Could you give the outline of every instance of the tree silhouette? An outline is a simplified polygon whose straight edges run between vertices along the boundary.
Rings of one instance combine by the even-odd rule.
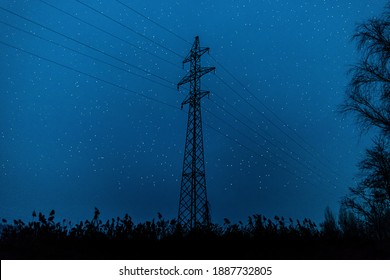
[[[354,211],[358,216],[362,217],[373,234],[380,239],[387,237],[390,237],[390,229],[389,225],[390,213],[390,151],[388,150],[389,142],[383,137],[379,137],[374,140],[374,147],[366,150],[365,159],[359,163],[360,174],[363,178],[356,187],[349,188],[351,194],[344,199],[343,204]]]
[[[352,38],[358,42],[358,48],[362,53],[362,57],[360,62],[351,68],[350,73],[352,77],[347,90],[344,102],[341,106],[341,112],[351,113],[355,116],[358,122],[364,130],[374,127],[379,128],[381,132],[388,137],[390,136],[390,73],[389,69],[390,49],[390,5],[387,10],[381,17],[372,19],[358,26],[355,34]]]
[[[389,151],[390,129],[390,71],[389,67],[390,51],[390,3],[386,8],[386,12],[379,17],[371,19],[359,25],[353,37],[357,42],[357,48],[363,53],[360,61],[350,69],[351,79],[341,108],[341,112],[353,114],[364,132],[372,128],[378,128],[379,136],[375,138],[373,147],[366,150],[365,157],[359,164],[359,168],[361,180],[355,187],[350,188],[350,194],[342,201],[343,206],[351,210],[361,222],[364,222],[368,233],[380,239],[390,236],[390,230],[387,224],[390,217],[390,160]]]

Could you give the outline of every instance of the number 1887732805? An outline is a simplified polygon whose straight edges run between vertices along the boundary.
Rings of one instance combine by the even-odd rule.
[[[225,276],[232,275],[230,276],[237,275],[243,275],[254,276],[265,275],[272,275],[272,267],[240,267],[231,266],[229,267],[213,267],[213,275],[227,275]]]

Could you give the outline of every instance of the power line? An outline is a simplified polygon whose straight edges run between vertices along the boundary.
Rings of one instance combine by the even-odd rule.
[[[234,111],[238,113],[241,116],[247,121],[255,125],[256,129],[251,128],[246,122],[241,121],[238,117],[233,115],[232,113],[227,111],[228,110],[221,106],[211,99],[213,103],[215,103],[220,109],[224,111],[228,114],[232,116],[240,122],[245,126],[252,130],[255,134],[261,136],[260,132],[263,134],[264,134],[272,140],[267,139],[265,140],[272,144],[275,142],[279,143],[282,147],[286,148],[286,150],[290,150],[286,145],[276,138],[275,138],[265,130],[260,127],[256,122],[246,116],[229,103],[224,99],[218,95],[212,95],[215,96],[221,100]],[[295,152],[291,151],[291,153],[296,154]],[[259,133],[257,130],[261,130],[260,131]]]
[[[56,33],[66,37],[68,37],[64,35],[57,32]],[[62,45],[60,45],[63,47],[68,49],[70,49],[66,47]],[[111,64],[108,65],[113,66],[117,68],[119,68]],[[43,27],[49,30],[51,29],[45,27]],[[34,35],[30,33],[28,33],[31,35]],[[103,53],[107,55],[104,51]],[[50,41],[48,42],[52,42],[52,43],[54,42]],[[130,73],[132,72],[126,71]],[[150,80],[154,82],[156,81]],[[78,2],[82,3],[79,1],[78,1]],[[122,70],[124,69],[122,68],[121,68]],[[118,58],[113,58],[116,59]],[[125,63],[127,64],[126,61]],[[243,99],[245,100],[244,97]],[[44,2],[43,0],[42,2]],[[148,71],[147,73],[149,73]],[[169,80],[168,82],[170,82]],[[161,83],[160,85],[162,85]],[[284,151],[283,149],[282,151]],[[103,13],[103,15],[104,15],[104,14]],[[76,17],[75,16],[75,18],[76,18]],[[52,31],[53,30],[51,30],[51,31]],[[25,31],[24,30],[24,32],[25,32]],[[75,40],[74,39],[74,41],[75,41]],[[76,41],[77,41],[77,40],[76,39]],[[80,42],[79,41],[79,43],[80,43]],[[80,52],[79,51],[79,53],[80,53]],[[81,54],[82,54],[82,53],[81,52]],[[102,61],[101,60],[101,62],[102,62]],[[142,77],[142,76],[141,75],[141,77]],[[220,77],[219,76],[219,78],[220,78]],[[225,82],[225,84],[226,84],[226,83]]]
[[[230,112],[226,110],[226,109],[222,107],[214,101],[211,98],[211,102],[215,104],[218,108],[222,110],[226,113],[234,118],[234,120],[239,122],[244,126],[251,130],[253,132],[258,136],[268,143],[277,148],[285,152],[284,150],[274,144],[274,143],[251,127],[243,121],[238,118]]]
[[[232,137],[227,134],[222,133],[221,131],[215,128],[209,124],[204,122],[202,123],[214,131],[231,141],[234,142],[241,147],[245,148],[245,149],[261,158],[265,158],[267,161],[273,165],[278,168],[282,167],[282,164],[274,162],[268,158],[266,158],[261,154],[260,154],[256,151],[243,144],[235,138]],[[288,171],[287,172],[295,177],[299,177],[298,175],[293,173],[285,167],[284,166],[284,170]],[[303,179],[301,176],[300,179]]]
[[[225,120],[219,117],[208,109],[205,108],[203,109],[215,118],[224,123],[231,128],[237,131],[239,134],[244,136],[252,142],[256,144],[256,146],[262,149],[267,153],[270,151],[263,146],[259,145],[259,143],[258,142],[247,135],[238,130],[237,128],[233,126]],[[282,158],[279,155],[275,154],[274,156],[286,164],[288,163]],[[280,167],[281,166],[279,163],[273,162],[270,158],[266,159],[268,160],[276,166]],[[291,172],[290,174],[292,174]]]
[[[75,69],[71,67],[55,61],[36,54],[13,45],[7,43],[0,40],[0,44],[2,44],[9,47],[28,54],[42,60],[44,60],[51,63],[56,65],[86,76],[96,80],[107,84],[120,89],[140,96],[145,98],[170,107],[180,111],[182,110],[180,108],[163,101],[143,94],[138,92],[116,84],[111,82],[95,76],[79,70]]]
[[[263,113],[265,112],[260,112],[254,105],[247,101],[247,99],[243,97],[240,93],[233,88],[223,79],[218,75],[216,74],[215,76],[224,84],[234,93],[238,96],[246,103],[257,112],[261,115],[271,124],[275,127],[296,144],[304,150],[306,150],[304,147],[289,135],[285,132],[268,117]]]
[[[56,65],[86,76],[99,81],[128,92],[130,92],[159,103],[170,107],[176,109],[174,110],[182,111],[181,108],[177,107],[165,102],[149,96],[143,94],[129,89],[100,78],[95,76],[73,68],[63,64],[55,61],[33,53],[29,51],[23,49],[12,45],[2,41],[0,41],[0,44],[2,44],[9,47],[25,53],[35,57],[39,59],[44,60],[51,63]],[[264,157],[260,154],[259,154],[251,149],[242,144],[235,139],[233,139],[236,142],[241,146],[244,147],[253,152],[261,157]],[[215,130],[212,126],[206,123],[204,124],[208,126]],[[223,135],[227,138],[233,140],[227,135],[221,134]],[[280,167],[280,164],[275,163],[273,162],[274,165]],[[217,132],[221,133],[220,131],[216,130]],[[291,173],[291,174],[295,176],[296,175]]]
[[[327,179],[323,176],[314,170],[309,166],[304,164],[292,156],[284,150],[277,146],[266,138],[260,134],[259,134],[255,131],[256,135],[257,135],[273,146],[280,150],[284,153],[290,158],[296,162],[301,166],[306,169],[310,171],[311,173],[316,175],[327,183],[329,183],[335,186],[337,185],[332,184],[329,179]],[[247,135],[241,132],[235,127],[223,119],[217,116],[209,110],[205,109],[203,110],[205,110],[215,118],[216,118],[235,130],[240,134],[245,136],[248,139],[256,144],[256,146],[261,148],[267,152],[271,152],[265,148],[264,147],[259,145],[256,140],[253,139]],[[284,160],[286,159],[281,158],[278,154],[274,154],[275,157],[282,161],[286,164],[289,164]],[[238,119],[235,119],[240,122],[244,125],[246,126],[247,125],[240,120]],[[224,111],[226,112],[231,115],[230,112]],[[247,127],[252,130],[252,128],[248,126]]]
[[[300,164],[303,164],[297,160],[297,159],[293,157],[288,153],[284,150],[275,144],[267,138],[248,125],[246,123],[239,119],[230,112],[228,111],[224,108],[218,105],[215,101],[211,100],[216,106],[231,116],[237,121],[249,129],[253,132],[259,137],[271,145],[285,153],[288,156],[295,161],[296,161]],[[225,121],[221,119],[221,121],[223,121],[235,129],[236,129]],[[252,140],[252,141],[258,143],[254,140]]]
[[[34,33],[29,32],[5,22],[1,21],[0,19],[0,23],[19,31],[38,38],[42,40],[50,43],[63,48],[79,54],[84,56],[112,67],[136,76],[150,81],[157,84],[172,90],[177,90],[173,87],[171,87],[149,78],[130,71],[130,70],[120,67],[117,66],[105,61],[87,54],[81,52],[75,49],[66,46],[49,39],[47,39],[41,36]]]
[[[282,165],[274,162],[269,159],[265,158],[260,154],[254,150],[247,146],[243,144],[235,138],[231,137],[228,135],[223,133],[218,129],[215,128],[209,124],[203,121],[203,125],[216,132],[224,137],[230,141],[245,149],[251,153],[258,156],[258,157],[263,158],[273,165],[279,168],[283,166]],[[295,173],[295,174],[285,167],[283,167],[284,170],[295,177],[295,179],[300,178],[298,179],[305,181],[303,182],[310,181],[300,176]],[[335,194],[331,192],[329,188],[325,188],[324,190],[330,194],[333,195]],[[332,185],[336,188],[338,186]]]
[[[237,95],[246,103],[251,107],[259,114],[261,115],[270,123],[281,132],[298,146],[304,151],[306,152],[315,159],[317,159],[323,165],[327,168],[329,169],[330,168],[323,164],[321,160],[317,158],[314,154],[302,145],[287,133],[274,122],[262,112],[259,111],[254,105],[249,102],[239,93],[227,83],[220,77],[218,75],[214,75],[223,83],[233,92]],[[329,170],[333,173],[335,173],[336,172],[331,169]]]
[[[61,33],[53,29],[43,25],[37,22],[27,18],[9,10],[2,7],[0,7],[1,10],[5,11],[25,20],[30,22],[50,31],[66,38],[77,43],[95,51],[105,55],[109,57],[133,68],[135,68],[150,75],[158,78],[171,84],[171,85],[175,85],[172,82],[158,75],[152,73],[137,66],[131,64],[125,61],[98,49],[94,47],[88,45],[78,40]]]
[[[99,14],[111,20],[125,28],[138,35],[149,41],[162,48],[174,54],[180,58],[184,58],[179,54],[173,50],[169,48],[164,46],[161,44],[137,31],[118,21],[100,11],[89,5],[78,0],[75,1],[85,6]]]
[[[193,44],[181,36],[179,35],[167,28],[155,21],[139,12],[133,8],[119,0],[114,0],[119,3],[128,9],[132,11],[138,15],[144,18],[158,26],[171,34],[189,44]]]
[[[220,63],[211,55],[210,56],[215,63],[216,63],[227,73],[246,91],[254,98],[268,111],[280,122],[291,131],[303,142],[308,146],[310,147],[312,151],[310,151],[309,149],[305,148],[296,141],[286,133],[280,128],[278,128],[279,130],[304,150],[313,157],[317,159],[322,165],[328,169],[333,173],[341,177],[339,173],[335,171],[327,165],[318,157],[318,152],[316,156],[311,152],[316,150],[312,147],[310,143],[309,143],[293,129],[284,121],[270,108],[255,95],[237,78],[225,67]],[[257,112],[265,117],[265,116],[264,112],[260,113],[258,110]],[[272,121],[271,123],[276,127],[277,127]],[[245,97],[243,100],[246,101]]]
[[[159,103],[172,108],[178,111],[184,112],[178,107],[168,103],[132,90],[114,83],[98,77],[79,70],[75,69],[74,68],[55,61],[36,54],[5,42],[1,41],[0,40],[0,44],[4,45],[37,58],[48,62],[58,66],[62,67],[71,71],[79,74],[84,75],[95,80],[105,83],[111,86],[122,90],[128,92],[138,95],[146,99],[151,100],[157,103]],[[220,131],[212,126],[202,121],[203,124],[220,134],[224,137],[231,141],[235,142],[235,143],[263,159],[263,156],[252,149],[226,134],[224,134]],[[297,175],[293,173],[284,167],[287,172],[294,176],[304,180],[304,178]],[[272,162],[272,164],[280,168],[282,165],[278,163]],[[271,162],[270,160],[267,161]]]
[[[177,68],[181,69],[181,67],[174,63],[153,53],[146,50],[139,46],[128,41],[101,28],[78,17],[77,17],[66,11],[55,6],[54,5],[43,0],[37,0],[39,1],[54,9],[63,13],[87,25],[92,27],[101,32],[119,40],[127,44],[132,47],[137,49],[148,54],[165,62]]]
[[[230,112],[221,106],[211,99],[212,103],[213,103],[219,108],[231,116],[236,120],[256,134],[258,136],[267,142],[271,145],[280,150],[284,153],[290,158],[299,164],[306,169],[315,174],[319,177],[328,182],[330,182],[330,181],[314,170],[305,162],[303,163],[296,158],[291,155],[296,153],[291,151],[291,154],[286,151],[290,149],[287,147],[277,139],[276,139],[271,136],[264,130],[258,127],[257,128],[259,129],[269,137],[273,139],[274,140],[272,141],[271,141],[266,137],[261,134],[256,130],[251,127],[246,123],[238,118]],[[223,99],[217,95],[213,95],[218,97],[228,104],[232,108],[237,112],[241,114],[241,113]],[[286,148],[286,150],[285,150],[274,143],[273,141],[279,143],[281,146]],[[244,115],[243,116],[250,121],[252,121]]]
[[[286,127],[290,130],[302,141],[307,145],[314,151],[316,150],[302,137],[285,122],[263,102],[250,92],[237,78],[212,56],[210,55],[211,58],[234,79],[252,96],[264,107]],[[140,16],[144,18],[180,39],[187,43],[192,44],[184,38],[169,29],[146,16],[128,5],[119,0],[116,1],[134,12]],[[324,164],[320,158],[318,158],[318,152],[316,156],[309,150],[305,148],[301,145],[294,139],[286,133],[268,118],[262,113],[261,113],[266,119],[276,127],[284,134],[299,146],[313,157],[319,161],[322,165],[328,169],[333,173],[341,177],[339,173],[336,172],[331,168],[328,165]],[[246,98],[241,97],[245,102]]]
[[[284,153],[291,159],[296,162],[302,167],[310,171],[311,173],[316,175],[324,181],[324,182],[329,183],[336,187],[338,187],[328,179],[323,176],[315,170],[312,169],[307,163],[303,163],[289,153],[285,150],[274,143],[254,129],[227,110],[221,106],[211,99],[209,100],[223,111],[234,118],[234,120],[240,122],[241,124],[249,129],[257,135],[268,143]],[[209,110],[204,109],[215,118],[221,121],[238,132],[240,134],[244,135],[248,139],[253,142],[259,147],[257,141],[245,134],[241,132],[235,127],[223,119],[217,116]],[[275,154],[275,156],[285,163],[288,164],[285,160],[280,157],[279,155]],[[273,139],[277,142],[284,146],[281,142],[276,139]],[[259,146],[267,152],[270,152],[263,147],[263,146]],[[217,94],[213,96],[218,96]],[[229,106],[231,104],[227,103]],[[240,113],[237,109],[236,111]],[[244,115],[245,119],[247,117]],[[234,107],[231,108],[235,109]]]

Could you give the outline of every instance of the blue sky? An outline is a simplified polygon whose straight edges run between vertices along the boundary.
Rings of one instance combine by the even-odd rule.
[[[348,81],[347,70],[360,58],[351,39],[357,24],[382,13],[387,1],[190,1],[120,1],[173,32],[168,32],[113,0],[58,1],[30,1],[0,1],[1,70],[0,81],[0,217],[29,219],[33,210],[47,212],[54,208],[60,217],[75,221],[92,217],[94,207],[99,207],[103,218],[121,216],[127,213],[138,221],[154,218],[160,211],[165,218],[176,218],[177,214],[186,126],[186,108],[177,110],[187,93],[185,87],[179,92],[174,88],[189,68],[182,68],[182,60],[188,52],[196,35],[200,36],[201,46],[210,47],[210,54],[202,56],[202,66],[216,66],[216,73],[202,77],[202,88],[212,92],[202,103],[203,113],[207,187],[213,221],[221,223],[224,216],[234,221],[244,220],[252,214],[276,215],[301,219],[306,216],[320,222],[326,205],[337,211],[341,198],[347,194],[357,172],[356,165],[370,143],[370,135],[362,135],[352,119],[337,114],[337,107],[342,101]]]

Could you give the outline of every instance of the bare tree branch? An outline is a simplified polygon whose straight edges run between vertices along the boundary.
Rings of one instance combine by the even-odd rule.
[[[351,79],[347,89],[344,101],[340,108],[340,112],[353,114],[361,128],[365,131],[373,127],[379,128],[383,135],[390,138],[390,40],[390,6],[387,13],[383,14],[381,18],[376,18],[359,25],[353,38],[357,43],[357,47],[362,53],[362,61],[351,68],[349,72]]]

